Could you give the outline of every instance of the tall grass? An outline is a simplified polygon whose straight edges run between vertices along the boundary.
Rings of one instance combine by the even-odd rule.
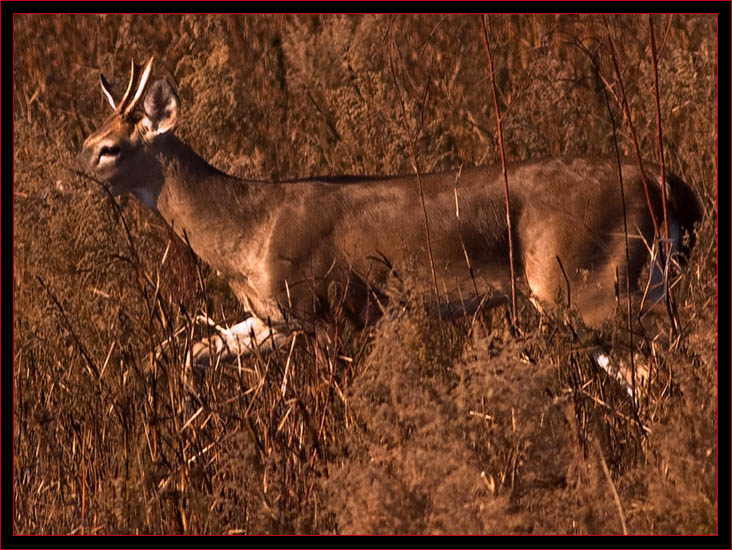
[[[438,321],[425,312],[430,292],[405,282],[392,290],[391,312],[371,328],[355,331],[346,318],[336,318],[323,336],[300,334],[291,349],[213,368],[201,378],[182,367],[189,344],[206,333],[193,320],[201,310],[220,320],[240,320],[245,313],[219,276],[200,263],[160,220],[132,198],[111,199],[97,185],[70,172],[83,139],[108,113],[98,86],[99,71],[121,85],[131,62],[156,54],[158,70],[177,84],[183,108],[179,134],[218,168],[243,177],[285,179],[323,174],[411,172],[413,162],[424,172],[495,162],[498,145],[479,16],[16,15],[15,19],[14,344],[14,531],[21,534],[486,533],[713,533],[717,531],[716,242],[716,19],[712,16],[659,16],[658,73],[666,169],[682,176],[697,192],[706,210],[690,260],[672,291],[678,307],[679,331],[673,338],[644,333],[630,340],[622,311],[599,332],[541,316],[517,296],[519,330],[512,332],[505,310],[499,307],[471,318]],[[613,155],[613,132],[603,92],[608,89],[614,118],[623,120],[620,91],[597,75],[613,75],[603,19],[595,16],[491,16],[495,79],[507,159],[522,159],[552,155]],[[639,151],[652,159],[658,135],[647,16],[608,17]],[[637,411],[623,389],[590,359],[601,348],[621,363],[632,360],[647,377],[639,381]],[[623,155],[635,155],[627,125],[618,125],[618,146]],[[399,71],[391,71],[389,54],[399,56]]]

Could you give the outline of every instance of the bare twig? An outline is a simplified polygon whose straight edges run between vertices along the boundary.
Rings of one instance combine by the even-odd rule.
[[[629,361],[631,366],[632,386],[632,409],[636,420],[641,429],[641,433],[645,433],[637,411],[637,405],[635,381],[636,380],[635,371],[632,319],[632,302],[630,288],[631,284],[630,277],[630,259],[626,204],[623,179],[622,174],[622,167],[617,137],[617,126],[612,111],[607,86],[603,86],[603,93],[613,131],[612,135],[618,173],[619,188],[623,214],[623,231],[625,243],[626,265],[625,280],[626,284],[627,314],[627,320],[629,339]],[[597,71],[599,72],[599,66],[596,66]]]
[[[417,178],[421,203],[423,214],[426,242],[434,292],[437,303],[438,316],[441,322],[441,304],[432,250],[430,232],[420,169],[418,163],[416,146],[408,120],[401,87],[397,78],[394,66],[391,47],[388,47],[390,67],[395,86],[398,93],[402,112],[404,125],[410,144],[412,155],[413,164]]]
[[[660,239],[661,233],[650,198],[649,191],[649,185],[643,165],[642,159],[635,130],[632,123],[629,108],[622,78],[619,68],[618,62],[613,40],[607,20],[604,16],[603,18],[606,28],[612,58],[618,81],[620,87],[622,103],[633,141],[639,166],[648,208],[654,228],[654,239]],[[664,282],[665,304],[670,321],[673,334],[677,334],[678,330],[677,322],[667,285],[665,281],[667,275],[664,275]],[[665,194],[665,180],[661,180],[661,192]],[[666,218],[665,205],[664,206],[664,218]],[[655,68],[655,54],[654,56],[654,70]],[[658,100],[657,91],[656,91],[657,102]]]
[[[134,264],[136,268],[141,264],[133,238],[119,204],[110,190],[108,186],[90,175],[75,169],[66,167],[67,171],[89,181],[91,181],[99,186],[109,199],[115,213],[119,218],[122,224],[132,257],[134,258]],[[145,277],[138,273],[144,280]],[[148,281],[152,284],[151,280]]]
[[[603,16],[604,23],[607,31],[607,36],[614,68],[616,73],[618,83],[620,88],[622,104],[626,119],[631,135],[639,166],[648,208],[653,223],[655,235],[659,234],[658,223],[656,219],[649,192],[649,184],[645,172],[635,129],[632,123],[631,116],[621,72],[618,62],[614,43],[607,18]]]
[[[667,268],[671,246],[669,238],[669,230],[667,208],[667,200],[665,170],[665,162],[663,144],[662,119],[661,113],[659,87],[656,45],[655,36],[653,26],[652,14],[649,14],[648,18],[652,60],[654,72],[654,94],[656,107],[657,123],[657,149],[659,160],[661,175],[661,191],[664,226],[664,246],[663,263],[664,269],[663,273],[665,304],[666,308],[671,324],[672,331],[674,335],[678,333],[678,323],[673,312],[670,291],[667,284],[668,272]]]
[[[462,173],[463,165],[461,164],[457,173],[455,183],[454,191],[456,211],[457,229],[465,259],[467,268],[471,278],[476,296],[477,300],[480,295],[475,278],[474,271],[462,236],[460,220],[460,212],[458,196],[458,184]]]
[[[516,325],[516,296],[512,229],[510,210],[510,200],[508,179],[502,133],[502,126],[497,97],[497,91],[495,80],[493,60],[488,35],[489,23],[484,13],[481,18],[484,43],[486,49],[489,65],[494,106],[495,113],[497,124],[498,144],[500,153],[504,185],[505,207],[507,226],[509,249],[509,256],[511,283],[511,296],[512,300],[511,321],[514,326]]]
[[[559,265],[560,269],[565,281],[567,290],[567,309],[571,308],[571,289],[570,282],[567,275],[564,267],[559,256],[560,255],[556,255],[556,259]]]
[[[601,448],[596,438],[594,441],[598,455],[599,456],[603,471],[606,477],[615,501],[622,527],[623,535],[628,535],[624,514],[621,502],[610,473]]]
[[[670,14],[668,22],[664,34],[661,45],[658,51],[658,55],[660,58],[660,56],[663,51],[665,47],[666,43],[671,27],[671,25],[673,21],[674,14]]]
[[[45,282],[40,276],[36,275],[36,279],[51,299],[59,311],[68,331],[71,335],[79,351],[87,364],[90,371],[100,385],[100,390],[103,383],[98,367],[87,351],[81,340],[73,329],[73,326],[69,320],[63,307],[58,299]]]
[[[661,174],[661,191],[664,222],[664,235],[666,242],[666,255],[669,251],[669,231],[667,211],[667,198],[665,181],[665,164],[663,144],[662,119],[661,114],[659,88],[657,58],[655,37],[653,27],[652,14],[649,14],[649,30],[652,58],[654,73],[654,95],[656,108],[657,122],[657,148]]]

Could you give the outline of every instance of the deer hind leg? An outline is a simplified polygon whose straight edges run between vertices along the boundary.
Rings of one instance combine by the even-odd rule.
[[[585,323],[591,326],[599,326],[611,312],[615,302],[615,264],[608,260],[614,250],[613,243],[599,239],[596,232],[576,226],[570,239],[562,232],[567,226],[566,221],[554,219],[554,223],[534,224],[523,248],[523,261],[527,281],[531,290],[531,301],[540,312],[552,313],[564,311],[568,307],[580,313]]]
[[[192,347],[188,360],[189,366],[206,367],[215,364],[219,361],[229,361],[238,357],[243,357],[253,354],[256,348],[260,353],[268,353],[282,346],[288,339],[288,335],[276,330],[256,316],[252,316],[242,322],[227,328],[216,324],[207,317],[203,317],[204,321],[212,326],[216,332],[209,337],[196,342]]]
[[[563,279],[562,270],[568,268],[568,261],[561,245],[561,236],[556,233],[556,224],[551,222],[539,223],[541,216],[529,212],[520,222],[519,232],[524,234],[521,244],[522,259],[525,275],[530,291],[529,300],[541,314],[552,312],[556,303],[568,303],[567,289],[570,285],[560,285]]]

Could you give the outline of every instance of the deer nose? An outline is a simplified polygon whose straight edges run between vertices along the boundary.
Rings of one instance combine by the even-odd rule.
[[[91,154],[87,147],[83,147],[76,156],[75,159],[76,165],[79,170],[86,173],[89,169],[89,160]]]

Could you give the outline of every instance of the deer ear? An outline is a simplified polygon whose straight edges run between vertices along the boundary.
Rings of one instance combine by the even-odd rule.
[[[116,109],[116,103],[113,97],[112,92],[112,86],[107,80],[104,75],[100,73],[100,84],[104,95],[109,104],[111,105],[112,109]]]
[[[145,115],[144,123],[153,133],[158,134],[166,132],[174,127],[176,123],[179,107],[179,99],[177,94],[171,85],[164,79],[160,79],[153,83],[148,90],[144,100],[143,107]]]

